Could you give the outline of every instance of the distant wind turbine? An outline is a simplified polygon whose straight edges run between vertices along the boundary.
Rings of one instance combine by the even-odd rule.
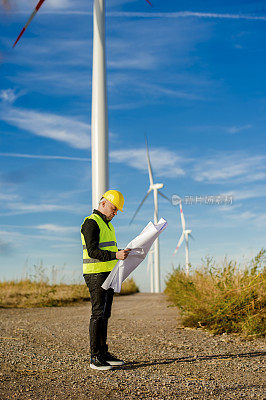
[[[181,245],[184,239],[185,239],[186,247],[185,246],[186,256],[186,272],[188,276],[189,274],[189,246],[188,241],[190,236],[193,240],[193,236],[191,234],[192,231],[188,229],[186,229],[185,219],[182,207],[181,199],[179,202],[179,203],[181,219],[182,229],[183,231],[181,236],[179,240],[176,248],[174,252],[174,256]]]
[[[130,224],[132,223],[143,204],[151,192],[153,191],[154,195],[154,224],[158,224],[158,194],[169,201],[169,200],[159,189],[163,188],[164,185],[161,183],[154,183],[152,169],[149,155],[147,139],[146,137],[146,149],[147,155],[148,169],[150,185],[147,193],[138,207],[131,220]],[[159,238],[157,238],[154,243],[153,251],[154,251],[154,288],[156,293],[159,293],[161,289],[160,286],[160,272],[159,249]],[[153,285],[153,283],[151,283],[151,288]],[[152,272],[151,275],[152,277]]]

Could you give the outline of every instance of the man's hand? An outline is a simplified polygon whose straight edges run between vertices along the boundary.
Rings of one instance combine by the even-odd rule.
[[[119,260],[125,260],[128,256],[128,255],[131,250],[132,249],[127,248],[126,249],[118,251],[117,253],[116,251],[116,258]]]

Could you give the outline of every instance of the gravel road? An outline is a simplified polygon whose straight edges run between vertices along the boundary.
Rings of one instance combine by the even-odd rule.
[[[109,343],[110,351],[124,359],[126,363],[123,367],[103,372],[91,370],[89,366],[88,341],[88,324],[90,312],[90,302],[72,307],[29,309],[1,309],[1,378],[0,399],[36,399],[41,400],[64,399],[82,399],[87,400],[110,399],[227,399],[266,399],[263,378],[265,353],[265,340],[257,339],[249,342],[230,335],[214,336],[201,330],[182,329],[176,308],[169,307],[163,294],[139,294],[115,298],[109,329]]]

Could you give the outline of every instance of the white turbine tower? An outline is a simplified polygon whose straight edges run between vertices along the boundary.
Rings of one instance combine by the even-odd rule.
[[[107,100],[106,77],[106,57],[105,34],[105,0],[94,0],[93,19],[93,67],[92,90],[92,106],[91,129],[91,142],[92,164],[92,204],[93,208],[97,208],[99,200],[103,193],[108,190],[109,182],[108,140],[108,111]],[[30,16],[26,24],[21,31],[13,46],[14,48],[36,14],[41,7],[45,0],[39,0],[34,10]],[[146,0],[148,4],[152,5],[150,1]]]
[[[158,224],[158,194],[169,201],[169,199],[162,193],[161,193],[159,189],[163,188],[164,185],[161,183],[154,183],[152,169],[149,154],[147,140],[146,138],[146,147],[147,155],[148,169],[150,185],[147,193],[138,207],[130,222],[131,225],[135,217],[143,204],[151,192],[153,191],[154,197],[154,224]],[[154,270],[154,289],[156,293],[159,293],[161,289],[160,280],[160,270],[159,247],[159,238],[157,238],[154,243],[153,248]],[[153,280],[151,283],[151,290],[153,286]],[[151,280],[153,274],[151,271]]]
[[[189,245],[188,241],[189,237],[193,238],[191,234],[192,231],[188,229],[186,229],[185,219],[182,207],[181,199],[179,202],[179,203],[181,219],[182,229],[183,231],[181,236],[179,240],[176,248],[174,252],[175,255],[177,251],[181,245],[184,239],[185,239],[185,243],[186,245],[185,249],[186,255],[186,270],[187,276],[189,273]]]
[[[148,274],[150,274],[150,292],[153,293],[154,293],[154,247],[152,246],[148,254],[148,258],[147,269]]]
[[[97,208],[100,199],[103,193],[107,192],[109,185],[109,170],[108,147],[108,114],[107,99],[106,76],[106,58],[105,35],[105,0],[94,0],[93,23],[93,61],[92,84],[92,105],[91,128],[91,148],[92,170],[92,209]]]

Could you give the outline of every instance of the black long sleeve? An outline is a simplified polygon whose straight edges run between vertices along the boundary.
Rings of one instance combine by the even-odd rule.
[[[82,226],[81,231],[84,236],[85,241],[89,257],[99,260],[104,262],[114,260],[116,259],[116,253],[108,250],[102,250],[98,247],[99,245],[99,238],[100,230],[98,225],[96,221],[92,219],[86,219]],[[96,213],[102,217],[101,213],[97,210],[94,210],[94,213]],[[102,218],[107,225],[109,223]]]

